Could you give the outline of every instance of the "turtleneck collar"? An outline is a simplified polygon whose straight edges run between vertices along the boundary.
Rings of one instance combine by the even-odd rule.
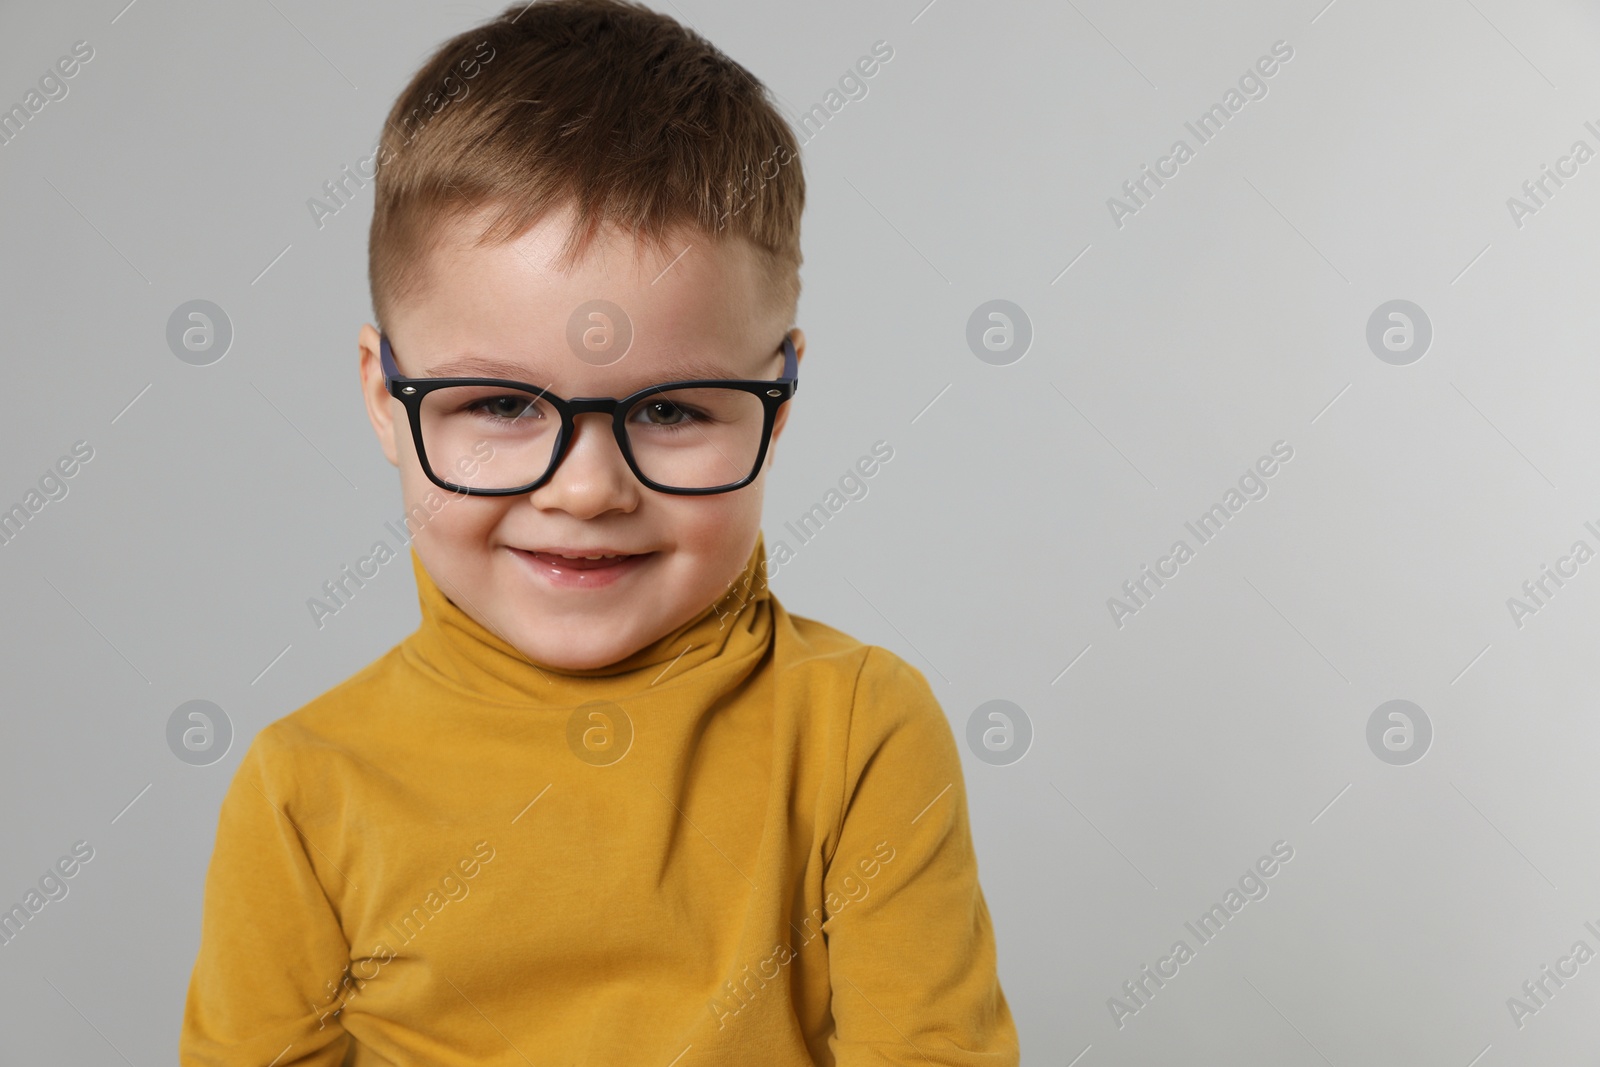
[[[537,662],[471,616],[448,597],[425,569],[413,545],[411,555],[422,617],[420,627],[401,643],[402,654],[415,665],[474,698],[496,703],[566,705],[592,698],[619,699],[654,685],[679,682],[687,673],[719,662],[757,656],[766,650],[773,632],[772,604],[768,585],[764,534],[760,531],[742,572],[716,600],[683,625],[616,662],[595,668],[567,669]]]

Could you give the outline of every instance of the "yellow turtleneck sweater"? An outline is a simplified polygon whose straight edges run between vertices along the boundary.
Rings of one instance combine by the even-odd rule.
[[[958,751],[948,722],[922,674],[892,653],[785,610],[766,585],[762,536],[741,577],[716,603],[674,632],[607,667],[572,671],[536,664],[447,599],[411,552],[423,618],[419,630],[356,675],[256,734],[226,794],[206,883],[201,942],[182,1025],[179,1060],[187,1067],[646,1065],[993,1065],[1019,1064],[1018,1036],[997,976],[992,922],[978,880]]]

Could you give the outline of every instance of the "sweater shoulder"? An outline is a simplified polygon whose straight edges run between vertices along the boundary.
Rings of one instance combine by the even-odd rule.
[[[347,750],[359,744],[360,740],[371,735],[393,695],[393,680],[403,664],[401,646],[397,645],[356,672],[294,710],[269,723],[256,735],[265,752],[278,760],[308,755],[317,750]]]
[[[873,646],[840,629],[816,619],[791,613],[774,597],[775,652],[781,667],[785,669],[803,668],[813,670],[846,672],[853,678],[857,675]]]
[[[825,674],[848,684],[850,699],[841,707],[851,721],[864,717],[875,722],[879,730],[893,726],[894,720],[916,715],[944,717],[941,707],[924,673],[893,650],[864,641],[836,627],[808,617],[791,614],[780,609],[778,621],[778,659],[784,670],[799,668],[807,675]]]

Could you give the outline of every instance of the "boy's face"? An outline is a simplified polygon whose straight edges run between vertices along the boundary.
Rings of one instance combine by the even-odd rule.
[[[471,616],[537,662],[569,670],[611,665],[684,624],[724,594],[745,567],[759,530],[765,479],[792,401],[780,408],[764,468],[749,485],[728,493],[692,496],[657,493],[631,472],[614,439],[609,415],[580,414],[566,457],[544,486],[521,496],[465,496],[436,487],[420,469],[405,408],[383,387],[378,330],[366,323],[359,332],[360,367],[367,411],[388,460],[399,467],[407,514],[429,515],[428,495],[442,505],[414,533],[415,552],[443,592]],[[679,358],[711,362],[726,379],[772,379],[783,371],[780,341],[788,324],[765,286],[754,248],[742,237],[715,244],[700,234],[683,235],[662,255],[614,228],[604,228],[571,273],[560,272],[554,260],[574,218],[569,210],[551,214],[513,242],[478,249],[468,246],[486,218],[481,211],[450,230],[430,258],[424,292],[393,312],[386,328],[401,375],[508,377],[546,387],[560,397],[619,396],[676,377],[663,369]],[[599,298],[619,305],[631,321],[633,341],[625,357],[603,367],[577,357],[567,344],[568,320],[578,306]],[[648,554],[615,570],[582,571],[541,562],[528,553],[550,548]],[[474,358],[513,362],[516,374],[473,366]],[[805,351],[802,332],[790,333],[798,357]]]

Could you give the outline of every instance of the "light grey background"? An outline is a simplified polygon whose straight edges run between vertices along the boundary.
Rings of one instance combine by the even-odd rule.
[[[1600,1033],[1600,960],[1590,961],[1519,1029],[1505,1003],[1600,923],[1600,728],[1596,705],[1600,561],[1590,561],[1519,627],[1506,602],[1600,522],[1596,265],[1600,159],[1591,160],[1519,228],[1506,202],[1600,123],[1594,5],[1467,0],[1162,3],[662,2],[765,80],[792,113],[813,106],[878,39],[895,54],[805,147],[804,381],[766,501],[769,547],[881,438],[895,456],[773,582],[787,607],[899,652],[929,677],[964,745],[969,714],[995,698],[1024,708],[1035,736],[1023,760],[995,767],[964,747],[975,843],[1026,1064],[1525,1065],[1590,1062]],[[96,55],[0,154],[0,332],[6,376],[0,434],[0,509],[9,508],[80,438],[95,456],[0,554],[3,649],[0,903],[9,908],[79,838],[96,856],[0,955],[5,1062],[148,1065],[173,1061],[218,803],[252,735],[382,655],[419,621],[410,571],[394,564],[319,632],[305,602],[400,513],[398,487],[360,408],[355,336],[371,313],[364,274],[371,191],[317,229],[305,201],[370,150],[392,98],[436,43],[500,10],[475,4],[114,1],[0,7],[0,104],[10,107],[78,39]],[[1106,604],[1280,439],[1295,453],[1252,500],[1120,629]],[[1279,839],[1295,857],[1120,1030],[1106,1002],[1159,956]],[[1226,127],[1119,229],[1106,202],[1158,157],[1280,39],[1295,53]],[[220,304],[236,332],[225,359],[195,368],[167,349],[167,316],[193,298]],[[236,728],[225,758],[193,768],[167,749],[167,718],[192,698],[220,704]],[[1024,359],[995,367],[967,348],[967,317],[993,298],[1024,308],[1035,335]],[[1395,367],[1367,348],[1367,317],[1392,298],[1422,306],[1435,334],[1422,360]],[[1421,761],[1394,767],[1367,747],[1368,716],[1397,697],[1424,708],[1435,734]]]

